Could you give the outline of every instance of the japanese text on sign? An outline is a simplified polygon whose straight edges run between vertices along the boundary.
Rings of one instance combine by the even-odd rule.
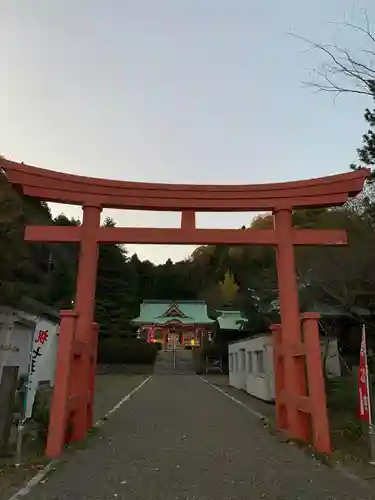
[[[40,346],[35,349],[34,348],[32,352],[31,363],[31,371],[32,375],[35,371],[36,369],[36,361],[39,356],[41,356],[41,348]]]
[[[48,330],[40,330],[36,339],[35,342],[43,345],[48,339]]]

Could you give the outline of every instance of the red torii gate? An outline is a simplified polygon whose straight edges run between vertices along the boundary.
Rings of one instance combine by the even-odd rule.
[[[293,437],[305,441],[312,440],[317,451],[330,453],[330,438],[319,346],[318,314],[305,314],[300,318],[295,268],[294,245],[346,245],[346,232],[341,230],[313,230],[292,228],[292,209],[338,206],[360,192],[369,173],[368,169],[315,179],[283,183],[256,185],[182,185],[111,181],[55,172],[1,159],[0,165],[13,185],[21,189],[24,194],[47,201],[79,205],[83,207],[83,221],[81,227],[41,226],[27,226],[25,232],[26,241],[59,242],[80,242],[80,253],[74,311],[61,311],[60,337],[54,391],[46,453],[50,458],[60,455],[67,440],[82,440],[92,425],[92,415],[98,327],[94,320],[95,292],[99,243],[190,244],[271,245],[276,247],[280,302],[281,325],[274,325],[277,426]],[[168,211],[181,211],[181,228],[100,227],[100,219],[102,208]],[[271,211],[274,215],[274,229],[196,229],[195,214],[200,211],[213,212]]]

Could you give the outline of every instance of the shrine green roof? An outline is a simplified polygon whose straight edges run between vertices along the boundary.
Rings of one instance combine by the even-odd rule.
[[[141,303],[140,314],[137,318],[133,319],[132,322],[139,325],[144,324],[150,325],[152,324],[163,325],[174,321],[179,322],[185,325],[202,324],[213,324],[215,321],[208,317],[207,310],[207,304],[203,301],[179,301],[175,302],[171,301],[166,301],[146,300]]]
[[[243,324],[247,322],[247,319],[241,311],[225,310],[218,310],[217,312],[221,314],[217,318],[218,325],[221,330],[240,330]]]

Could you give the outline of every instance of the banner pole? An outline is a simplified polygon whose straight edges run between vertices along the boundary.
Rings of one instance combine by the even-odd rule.
[[[374,426],[371,422],[371,424],[369,424],[369,432],[370,450],[370,464],[375,466],[375,435]]]
[[[368,400],[369,414],[369,419],[368,423],[369,435],[370,455],[370,459],[369,463],[375,466],[375,431],[373,422],[372,407],[372,394],[370,382],[367,354],[366,329],[363,323],[363,336],[365,344],[365,352],[364,350],[366,373],[366,380]]]

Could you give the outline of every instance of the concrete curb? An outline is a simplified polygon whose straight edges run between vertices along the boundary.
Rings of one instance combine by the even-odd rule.
[[[254,410],[234,397],[227,394],[224,390],[220,388],[210,381],[201,376],[199,376],[199,378],[210,385],[219,392],[226,396],[226,397],[245,409],[260,420],[264,420],[267,418],[262,414]]]

